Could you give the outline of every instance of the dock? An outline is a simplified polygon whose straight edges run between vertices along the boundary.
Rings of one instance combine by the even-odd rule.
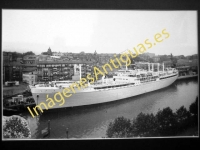
[[[177,80],[190,78],[198,77],[198,75],[196,73],[195,75],[191,75],[179,76],[177,79]]]
[[[3,99],[3,113],[10,113],[14,112],[12,113],[22,112],[28,108],[26,107],[34,107],[36,105],[34,100],[32,96],[30,96],[30,94],[26,92],[25,93],[21,93],[21,95],[12,95],[8,97]]]

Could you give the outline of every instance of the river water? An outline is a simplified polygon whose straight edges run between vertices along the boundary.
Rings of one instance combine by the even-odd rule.
[[[68,138],[101,138],[106,136],[106,130],[109,123],[119,116],[123,116],[130,119],[135,118],[140,112],[147,113],[156,113],[160,109],[164,108],[169,107],[174,111],[184,105],[188,110],[191,103],[193,103],[198,95],[198,78],[194,79],[186,79],[178,80],[168,87],[163,89],[152,92],[118,101],[107,103],[95,105],[79,107],[50,110],[45,110],[44,113],[34,118],[32,118],[28,111],[21,114],[20,115],[24,116],[28,120],[31,130],[33,139],[38,139],[42,138],[41,131],[48,126],[48,120],[50,120],[51,132],[50,138],[55,139],[66,138],[66,128],[68,128]]]

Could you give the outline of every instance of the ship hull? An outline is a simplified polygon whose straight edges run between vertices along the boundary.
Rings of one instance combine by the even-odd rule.
[[[72,107],[88,105],[103,103],[119,100],[125,99],[126,98],[135,96],[143,94],[149,92],[161,89],[166,87],[170,85],[176,80],[178,76],[177,75],[175,76],[157,81],[149,82],[135,86],[136,85],[131,86],[121,87],[109,89],[104,89],[96,91],[84,91],[84,89],[76,92],[75,95],[73,92],[71,97],[67,98],[63,96],[65,100],[64,104],[62,106],[61,103],[63,102],[58,102],[54,101],[55,103],[54,107],[49,108],[48,106],[48,109],[62,108],[68,107]],[[52,89],[52,91],[48,90],[37,92],[32,89],[32,91],[33,97],[36,103],[36,104],[40,104],[42,102],[46,104],[47,105],[49,101],[46,101],[48,94],[48,98],[52,98],[54,100],[54,95],[57,91],[62,93],[63,89]],[[42,109],[46,109],[43,106]],[[36,96],[39,95],[38,97]]]

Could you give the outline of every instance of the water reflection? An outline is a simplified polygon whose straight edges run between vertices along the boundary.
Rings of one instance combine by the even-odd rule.
[[[123,116],[127,118],[135,118],[140,112],[149,113],[157,113],[158,109],[162,109],[166,107],[170,107],[174,110],[178,109],[179,107],[183,105],[187,108],[189,108],[189,105],[195,100],[198,93],[198,86],[197,79],[190,79],[188,80],[181,80],[177,81],[169,87],[156,91],[133,97],[118,101],[107,103],[95,105],[81,107],[69,108],[50,110],[44,111],[44,113],[37,117],[33,118],[26,112],[22,115],[26,116],[30,124],[33,138],[42,138],[41,130],[47,127],[48,120],[52,121],[51,122],[51,138],[66,138],[66,127],[69,128],[69,138],[100,138],[105,136],[106,130],[109,123],[119,116]]]

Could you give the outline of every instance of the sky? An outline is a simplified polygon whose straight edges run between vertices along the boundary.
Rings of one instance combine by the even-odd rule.
[[[96,50],[97,53],[120,53],[128,49],[132,51],[134,47],[138,48],[138,44],[143,43],[148,38],[153,44],[155,40],[154,37],[157,33],[161,34],[163,41],[157,43],[145,52],[154,53],[157,55],[168,55],[172,53],[174,55],[188,55],[197,54],[197,11],[156,11],[122,10],[28,10],[6,9],[2,9],[2,51],[14,51],[22,53],[28,51],[32,51],[37,55],[48,50],[49,46],[53,52],[68,52],[79,53],[83,51],[87,53],[92,53]],[[169,33],[169,37],[167,38],[161,33],[165,28],[165,32]]]

